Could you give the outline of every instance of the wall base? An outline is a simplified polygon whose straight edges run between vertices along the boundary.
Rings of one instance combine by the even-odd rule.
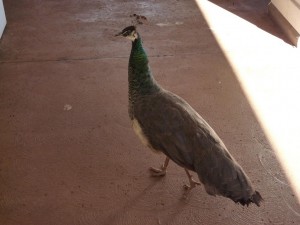
[[[299,39],[300,35],[288,21],[280,12],[274,5],[272,2],[268,5],[268,12],[271,17],[279,26],[287,36],[291,43],[297,47],[299,47],[300,45],[300,41]]]

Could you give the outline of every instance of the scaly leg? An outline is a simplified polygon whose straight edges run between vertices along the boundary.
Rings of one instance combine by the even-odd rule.
[[[192,189],[196,187],[196,185],[200,185],[202,184],[198,182],[193,179],[192,176],[186,168],[185,171],[188,177],[190,185],[186,185],[185,183],[184,188],[186,190],[184,196],[186,199],[188,195]]]
[[[150,168],[151,175],[155,177],[161,176],[165,176],[167,167],[169,162],[169,157],[166,157],[166,158],[163,165],[162,165],[160,169],[151,167]]]

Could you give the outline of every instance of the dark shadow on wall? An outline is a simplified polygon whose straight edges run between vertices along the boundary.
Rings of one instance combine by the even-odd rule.
[[[268,14],[268,5],[270,2],[270,0],[209,0],[209,1],[238,16],[242,18],[255,25],[261,29],[281,39],[287,43],[292,44],[285,35],[277,25]]]
[[[298,2],[295,0],[291,0],[292,4],[293,2],[295,6],[299,9],[300,9],[300,2]]]

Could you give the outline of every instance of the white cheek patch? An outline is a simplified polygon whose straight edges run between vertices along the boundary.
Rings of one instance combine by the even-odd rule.
[[[130,35],[126,36],[126,38],[132,41],[133,41],[138,38],[138,35],[134,30]]]
[[[136,38],[135,37],[130,35],[131,36],[126,36],[126,38],[132,41],[134,41]]]

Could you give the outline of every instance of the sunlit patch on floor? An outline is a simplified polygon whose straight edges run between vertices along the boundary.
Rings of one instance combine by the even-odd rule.
[[[260,123],[272,146],[275,151],[274,160],[279,159],[280,165],[285,171],[277,176],[268,166],[266,157],[274,157],[261,152],[260,159],[266,171],[279,181],[281,181],[285,173],[296,195],[300,198],[300,166],[299,162],[300,154],[300,144],[299,140],[300,134],[300,121],[299,117],[300,113],[300,106],[299,102],[300,90],[297,85],[300,83],[300,66],[299,62],[300,58],[300,51],[287,43],[241,18],[206,0],[195,0],[198,5],[201,12],[204,16],[217,41],[233,70]]]

